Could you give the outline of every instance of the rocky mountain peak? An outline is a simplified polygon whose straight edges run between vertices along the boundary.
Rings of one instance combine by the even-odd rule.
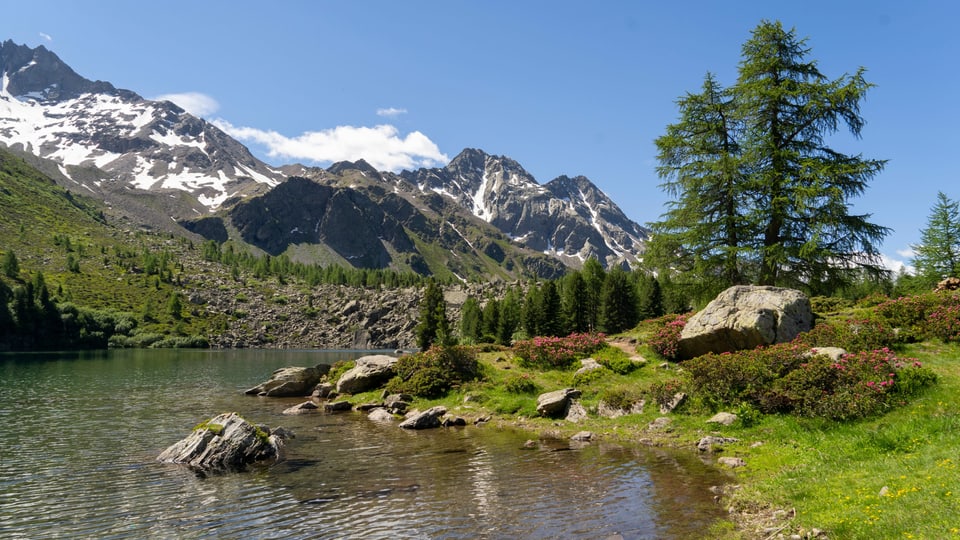
[[[3,91],[15,97],[27,97],[44,101],[57,101],[74,98],[85,93],[96,93],[115,94],[119,91],[109,83],[101,81],[91,81],[80,76],[54,53],[42,46],[34,48],[24,45],[17,45],[11,40],[6,40],[0,47],[0,74],[3,78],[4,84]]]
[[[0,47],[0,77],[0,145],[55,163],[55,176],[101,196],[115,205],[130,208],[122,199],[142,200],[146,197],[163,197],[180,201],[176,203],[165,200],[147,206],[161,206],[167,211],[166,222],[216,209],[221,205],[279,183],[285,176],[256,159],[248,149],[219,129],[168,101],[158,102],[144,99],[132,91],[117,89],[108,82],[86,80],[43,46],[32,48],[7,40]]]

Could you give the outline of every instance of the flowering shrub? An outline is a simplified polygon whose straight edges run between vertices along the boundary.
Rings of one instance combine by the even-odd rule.
[[[848,319],[840,321],[836,320],[818,323],[812,330],[799,336],[797,341],[809,347],[839,347],[851,352],[873,350],[889,346],[895,343],[897,339],[894,330],[878,320],[863,318],[865,319]]]
[[[953,302],[948,304],[942,304],[934,309],[926,320],[924,326],[929,337],[937,338],[945,342],[960,341],[960,303]]]
[[[871,416],[895,405],[895,397],[912,394],[935,381],[935,374],[915,361],[900,359],[889,349],[884,348],[876,350],[845,355],[835,362],[823,354],[813,357],[778,382],[775,390],[787,397],[787,402],[794,411],[802,415],[842,420]],[[908,382],[898,388],[898,379]]]
[[[529,340],[517,341],[512,348],[514,353],[519,359],[519,364],[523,367],[542,369],[565,369],[571,367],[576,360],[584,357],[601,348],[605,345],[605,335],[601,333],[584,333],[580,334],[571,334],[566,337],[537,337]]]
[[[691,314],[683,314],[681,315],[669,315],[662,318],[664,324],[656,334],[656,335],[648,340],[648,345],[658,354],[669,360],[675,360],[679,352],[678,346],[681,333]]]
[[[806,347],[792,343],[782,344],[734,353],[711,353],[686,361],[684,367],[690,375],[691,390],[708,406],[716,408],[727,404],[752,403],[767,412],[781,408],[775,405],[761,406],[765,398],[765,394],[773,385],[774,381],[800,366]]]
[[[791,412],[803,415],[841,420],[860,418],[876,414],[896,404],[898,399],[911,395],[936,381],[935,374],[915,361],[902,359],[886,348],[846,355],[835,361],[824,355],[808,356],[806,344],[795,342],[736,353],[708,354],[684,363],[690,375],[691,389],[709,406],[748,404],[765,413]]]
[[[915,341],[946,334],[950,340],[950,325],[954,324],[957,316],[957,306],[960,306],[960,296],[954,293],[930,293],[907,297],[902,297],[882,303],[876,307],[878,315],[890,325],[900,329],[901,341]],[[934,313],[938,313],[937,320],[933,321],[931,317]]]

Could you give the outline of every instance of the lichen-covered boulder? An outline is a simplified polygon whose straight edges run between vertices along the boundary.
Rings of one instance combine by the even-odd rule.
[[[195,427],[190,435],[164,450],[157,458],[160,462],[183,464],[195,469],[207,472],[241,470],[253,463],[265,460],[275,460],[279,458],[283,440],[282,431],[278,430],[273,434],[250,423],[235,413],[223,413]]]
[[[325,374],[329,371],[330,365],[319,365],[314,367],[285,367],[274,371],[270,379],[246,391],[245,393],[271,397],[290,397],[309,396]]]
[[[802,332],[809,331],[813,325],[813,315],[809,300],[802,292],[792,289],[764,286],[734,286],[721,293],[702,310],[691,317],[682,330],[678,346],[678,359],[687,359],[709,353],[730,352],[790,341]]]
[[[398,358],[387,355],[368,355],[357,359],[354,367],[342,374],[337,382],[336,390],[338,393],[355,394],[374,389],[385,383],[395,375],[394,368]]]

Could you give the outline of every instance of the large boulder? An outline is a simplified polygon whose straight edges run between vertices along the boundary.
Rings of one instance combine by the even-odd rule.
[[[572,400],[579,398],[581,395],[581,391],[571,388],[567,388],[545,393],[538,396],[537,403],[537,412],[544,417],[553,417],[566,416],[567,412]]]
[[[160,462],[183,464],[198,470],[214,472],[219,471],[241,470],[248,465],[259,461],[278,458],[283,439],[279,435],[283,431],[277,430],[272,435],[267,431],[248,422],[235,413],[223,413],[197,426],[190,435],[164,450],[157,458]]]
[[[810,330],[813,324],[813,315],[809,300],[804,294],[797,290],[767,286],[734,286],[724,291],[704,308],[689,319],[681,333],[678,358],[687,359],[709,353],[720,353],[754,348],[758,346],[790,341],[803,332]]]
[[[245,393],[271,397],[297,397],[310,395],[321,379],[331,368],[327,365],[319,365],[315,367],[285,367],[274,371],[270,379],[246,391]]]
[[[386,382],[395,375],[394,368],[398,358],[386,355],[368,355],[357,359],[354,367],[342,374],[337,383],[336,391],[339,393],[354,394],[377,388]]]

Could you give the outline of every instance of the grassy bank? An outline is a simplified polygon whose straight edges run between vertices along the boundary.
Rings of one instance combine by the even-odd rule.
[[[491,422],[515,425],[550,437],[566,437],[585,429],[601,438],[686,448],[695,453],[698,439],[713,434],[740,440],[723,446],[718,456],[743,457],[747,466],[730,470],[732,486],[718,503],[732,509],[730,519],[705,532],[705,538],[772,538],[781,533],[807,536],[817,528],[830,538],[960,538],[960,399],[960,346],[926,343],[903,346],[897,353],[902,358],[915,358],[938,374],[938,382],[881,415],[859,420],[841,422],[786,414],[763,414],[741,408],[739,421],[728,427],[705,422],[715,412],[693,398],[673,413],[661,415],[657,401],[685,376],[682,364],[666,363],[642,345],[639,351],[650,360],[625,373],[606,368],[578,376],[573,369],[538,369],[527,367],[510,349],[496,349],[478,354],[482,378],[460,385],[439,399],[418,399],[415,408],[444,405],[451,413],[473,419],[491,415]],[[572,386],[583,392],[582,402],[591,413],[588,419],[575,423],[536,416],[536,398],[540,393]],[[600,418],[594,413],[600,400],[645,400],[642,412],[615,418]],[[592,354],[607,366],[617,367],[636,353],[622,341]],[[380,391],[351,397],[354,403],[377,400]],[[651,422],[664,415],[671,419],[667,428],[651,428]],[[633,332],[642,339],[645,328]]]

